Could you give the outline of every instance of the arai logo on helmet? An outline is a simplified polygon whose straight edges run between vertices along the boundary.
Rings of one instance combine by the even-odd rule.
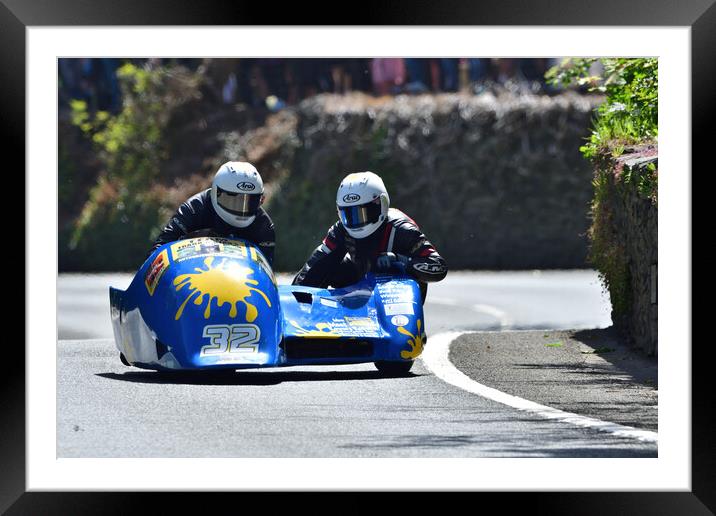
[[[354,193],[350,193],[343,196],[343,201],[347,203],[352,203],[357,201],[361,199],[360,195]]]
[[[245,191],[253,191],[256,187],[253,183],[244,181],[237,184],[237,188],[240,190]]]

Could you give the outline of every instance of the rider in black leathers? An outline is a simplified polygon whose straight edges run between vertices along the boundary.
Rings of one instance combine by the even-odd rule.
[[[293,284],[326,288],[330,286],[337,288],[353,284],[359,280],[369,271],[382,271],[391,269],[397,261],[403,266],[406,272],[414,277],[420,285],[423,302],[427,291],[427,283],[441,280],[447,275],[447,267],[445,261],[411,218],[398,210],[384,205],[384,215],[378,218],[370,234],[362,238],[353,237],[344,224],[350,220],[338,220],[328,231],[326,236],[293,280]],[[351,189],[339,189],[339,214],[342,207],[340,199],[345,196],[350,199],[344,191],[352,192],[361,191],[359,187],[364,185],[363,174],[372,174],[367,181],[376,183],[378,191],[384,191],[383,183],[372,173],[353,174],[353,183],[358,186]]]
[[[253,167],[247,163],[229,162],[221,167],[217,173],[211,188],[196,194],[183,203],[160,233],[152,247],[150,253],[163,244],[175,241],[198,231],[205,230],[213,236],[245,239],[257,245],[271,265],[273,261],[275,240],[274,223],[260,204],[262,200],[263,184],[260,177]],[[244,189],[236,187],[243,184]]]

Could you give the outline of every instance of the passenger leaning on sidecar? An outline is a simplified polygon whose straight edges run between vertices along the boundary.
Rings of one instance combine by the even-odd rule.
[[[205,230],[215,236],[245,239],[257,245],[268,261],[272,265],[275,245],[274,223],[261,205],[264,199],[264,190],[262,178],[254,166],[246,162],[227,162],[220,167],[213,180],[211,188],[196,194],[183,203],[164,228],[153,244],[151,251],[166,243],[176,241],[194,232]]]
[[[423,303],[427,292],[427,283],[443,280],[447,273],[447,267],[445,262],[412,219],[401,211],[390,207],[389,197],[381,177],[371,172],[352,173],[345,177],[338,188],[336,200],[339,219],[328,231],[326,236],[293,280],[293,284],[326,288],[330,286],[337,288],[349,285],[358,281],[369,271],[377,272],[395,270],[396,266],[401,267],[419,282]]]

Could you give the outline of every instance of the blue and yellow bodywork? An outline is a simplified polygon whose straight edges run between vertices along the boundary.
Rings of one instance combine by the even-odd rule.
[[[336,290],[287,285],[278,285],[270,265],[257,247],[246,241],[207,237],[202,237],[165,244],[150,255],[125,291],[110,287],[110,308],[116,346],[130,364],[138,367],[159,370],[234,369],[300,365],[414,361],[420,354],[426,341],[421,298],[418,284],[408,276],[376,275],[370,274],[354,285]]]

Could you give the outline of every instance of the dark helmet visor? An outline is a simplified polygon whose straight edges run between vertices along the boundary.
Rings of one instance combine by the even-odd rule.
[[[217,204],[230,213],[237,216],[252,216],[256,214],[261,203],[261,193],[252,194],[231,192],[217,187]]]
[[[352,229],[359,228],[377,222],[381,214],[381,206],[380,199],[359,206],[341,207],[338,208],[340,218],[343,225],[348,228]]]

